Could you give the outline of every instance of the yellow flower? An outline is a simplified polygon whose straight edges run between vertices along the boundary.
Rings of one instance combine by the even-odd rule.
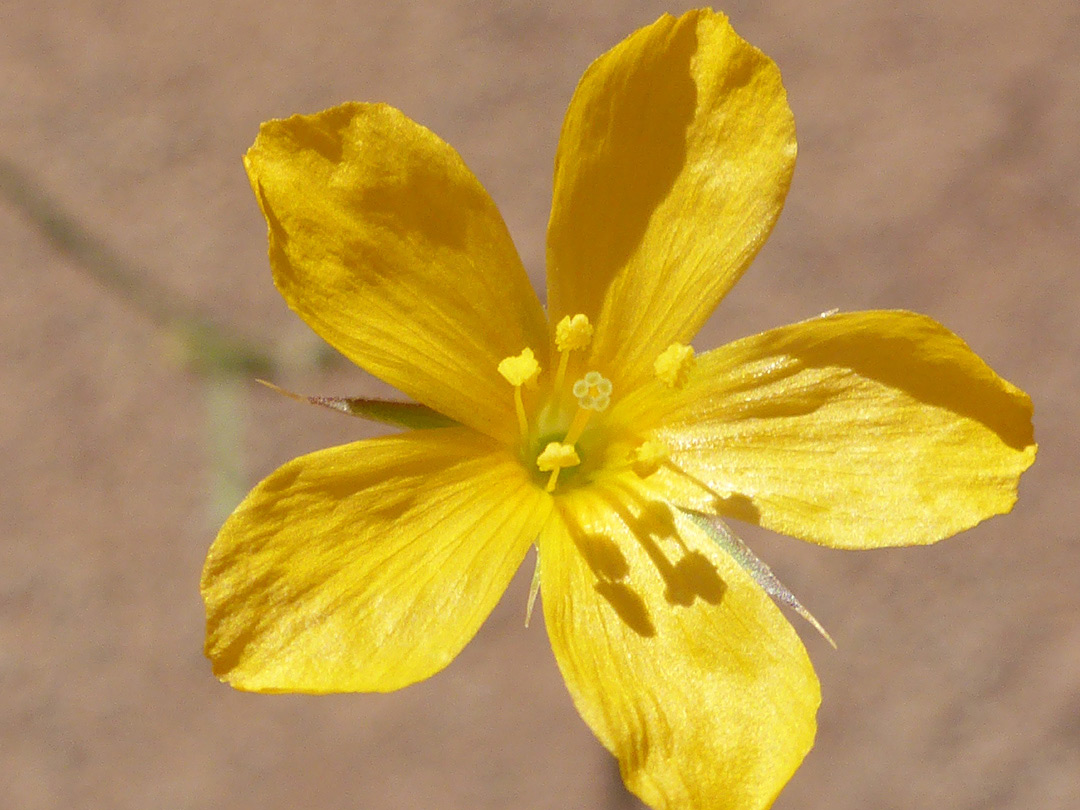
[[[318,692],[395,690],[441,671],[474,635],[535,542],[544,616],[554,652],[578,711],[620,763],[628,787],[655,808],[761,808],[769,805],[812,745],[820,687],[796,632],[769,598],[769,576],[742,557],[718,519],[731,516],[830,547],[861,548],[931,543],[1012,508],[1019,477],[1035,458],[1029,398],[998,376],[957,337],[929,318],[899,310],[834,314],[760,334],[694,357],[689,341],[760,249],[781,210],[796,158],[795,127],[776,65],[734,33],[724,16],[703,10],[662,19],[630,36],[588,68],[569,106],[558,149],[548,243],[548,306],[545,314],[492,201],[452,147],[390,106],[357,103],[265,124],[244,162],[267,223],[274,282],[291,307],[331,345],[420,404],[338,402],[338,407],[418,428],[293,459],[258,485],[227,521],[209,553],[201,585],[208,612],[206,651],[218,676],[241,690]]]

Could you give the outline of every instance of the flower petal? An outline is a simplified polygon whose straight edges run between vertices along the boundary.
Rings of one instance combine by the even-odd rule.
[[[202,591],[208,612],[206,651],[218,676],[243,690],[312,692],[390,691],[428,677],[446,666],[468,642],[494,607],[548,515],[550,500],[531,484],[521,466],[485,437],[463,428],[446,428],[354,443],[306,455],[286,464],[258,485],[228,520],[211,549],[203,574]]]
[[[564,122],[556,160],[554,201],[548,232],[548,303],[553,325],[565,315],[585,313],[596,326],[592,362],[613,379],[617,390],[626,390],[650,372],[656,356],[673,341],[688,342],[761,248],[780,212],[791,179],[796,153],[794,122],[776,64],[736,35],[724,15],[697,9],[677,18],[667,16],[640,30],[594,62],[585,73],[572,100]]]
[[[557,661],[579,712],[605,746],[618,757],[626,786],[657,810],[755,810],[769,806],[812,746],[820,689],[808,657],[792,626],[744,570],[706,538],[690,520],[647,495],[634,497],[615,487],[582,489],[559,498],[559,508],[541,535],[540,558],[544,615]]]
[[[690,386],[670,399],[667,413],[659,385],[627,406],[659,409],[633,418],[663,422],[655,437],[667,444],[677,465],[729,499],[719,507],[728,514],[794,536],[837,548],[862,548],[933,543],[1013,507],[1020,475],[1035,459],[1031,401],[1024,393],[995,374],[961,339],[928,317],[901,311],[873,311],[821,317],[747,338],[702,355]]]
[[[516,429],[512,389],[496,373],[497,362],[529,345],[546,358],[547,341],[545,317],[496,206],[456,152],[434,134],[385,104],[348,104],[313,115],[266,122],[244,162],[269,227],[270,257],[275,283],[287,302],[318,334],[353,361],[410,396],[460,422],[493,435],[513,436]]]

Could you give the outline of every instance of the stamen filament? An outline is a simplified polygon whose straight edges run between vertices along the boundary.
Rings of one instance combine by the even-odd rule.
[[[561,467],[556,467],[552,470],[548,481],[545,487],[545,491],[549,493],[553,492],[555,490]]]
[[[497,371],[514,387],[514,395],[515,407],[521,435],[523,441],[527,441],[529,433],[527,419],[522,398],[521,389],[522,385],[533,387],[541,370],[533,352],[530,348],[526,347],[519,355],[504,358],[498,365]]]
[[[563,443],[573,445],[579,440],[592,415],[592,411],[579,406],[572,421],[565,438],[563,439]]]
[[[524,407],[521,390],[521,386],[514,386],[514,395],[516,411],[521,438],[527,442],[529,432],[528,422]]]
[[[542,453],[537,458],[537,466],[541,472],[552,472],[545,488],[548,493],[554,491],[557,481],[560,469],[564,467],[576,466],[582,462],[573,444],[561,442],[549,442]]]
[[[554,391],[557,398],[560,394],[565,380],[565,376],[567,368],[569,355],[569,351],[565,350],[560,353],[560,358],[555,380]]]

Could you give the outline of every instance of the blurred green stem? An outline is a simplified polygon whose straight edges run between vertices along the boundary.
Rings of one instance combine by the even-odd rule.
[[[220,524],[242,500],[249,487],[242,450],[243,442],[243,427],[240,415],[244,412],[242,397],[243,387],[237,376],[213,375],[206,378],[204,388],[206,413],[209,432],[208,452],[212,478],[211,482],[210,503],[211,516],[215,524]]]
[[[271,376],[276,364],[272,355],[230,329],[215,322],[194,305],[157,283],[149,272],[126,259],[80,224],[6,158],[0,156],[0,195],[24,213],[50,244],[112,293],[143,314],[180,347],[182,365],[199,375],[203,382],[208,422],[208,452],[212,478],[212,513],[215,520],[228,515],[245,494],[247,484],[242,455],[242,420],[241,381],[256,376]]]
[[[104,287],[153,321],[156,326],[180,344],[185,365],[200,374],[217,374],[270,375],[274,365],[272,356],[232,330],[215,322],[196,307],[157,283],[151,275],[119,254],[65,211],[9,160],[0,155],[0,194],[26,215],[53,247],[73,261]]]

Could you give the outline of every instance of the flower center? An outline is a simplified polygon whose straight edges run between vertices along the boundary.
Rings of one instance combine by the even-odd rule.
[[[562,468],[575,467],[582,463],[576,447],[590,421],[593,414],[605,411],[610,403],[612,388],[611,382],[596,371],[590,371],[582,378],[576,381],[571,390],[578,403],[578,407],[561,441],[547,441],[542,452],[538,455],[536,461],[538,469],[542,472],[550,472],[545,488],[549,492],[554,491]],[[556,399],[560,392],[555,391]]]
[[[610,408],[614,391],[612,382],[596,369],[588,370],[569,387],[566,379],[572,353],[588,349],[594,329],[584,314],[564,317],[556,326],[555,340],[559,361],[549,390],[536,392],[537,383],[543,372],[531,348],[526,348],[518,355],[505,358],[498,365],[498,372],[513,386],[522,460],[548,492],[555,492],[560,485],[560,476],[565,486],[576,480],[589,480],[592,473],[611,460],[609,450],[619,432],[599,416]],[[628,468],[644,479],[667,463],[667,448],[654,441],[621,437],[627,448],[614,453],[623,460],[617,466]],[[659,380],[668,388],[683,388],[693,367],[693,348],[677,343],[671,345],[657,358],[654,369]]]

